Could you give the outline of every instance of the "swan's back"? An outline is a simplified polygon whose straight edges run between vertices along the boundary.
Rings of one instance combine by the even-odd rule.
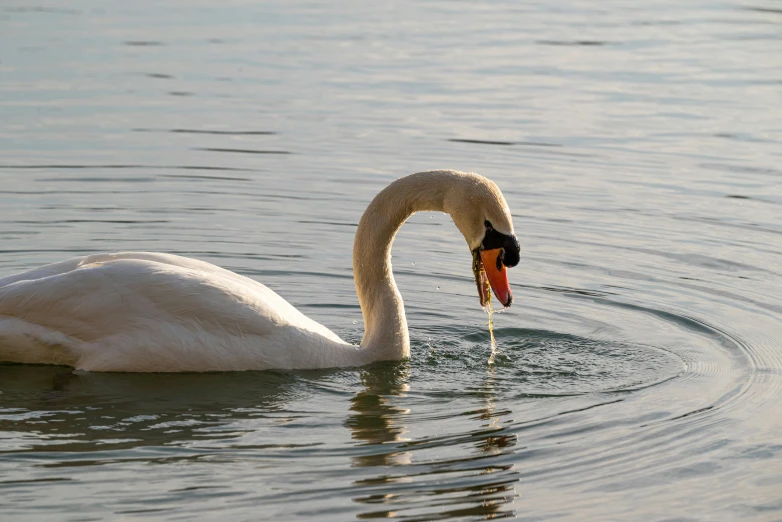
[[[274,292],[258,282],[202,261],[159,253],[95,254],[71,259],[0,280],[0,361],[67,364],[81,369],[111,371],[194,371],[293,368],[317,362],[346,344],[328,329],[306,317]]]

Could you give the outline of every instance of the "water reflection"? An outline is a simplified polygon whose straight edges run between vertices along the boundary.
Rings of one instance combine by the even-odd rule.
[[[498,410],[496,402],[497,398],[495,388],[496,376],[497,368],[495,363],[487,366],[487,375],[481,391],[485,401],[485,408],[478,414],[478,418],[487,422],[481,426],[492,434],[486,437],[477,444],[477,448],[482,452],[487,454],[494,455],[502,453],[505,449],[516,445],[517,438],[515,434],[505,434],[499,418],[511,414],[510,410]]]
[[[279,409],[289,396],[294,378],[283,373],[265,372],[247,372],[231,374],[119,374],[79,372],[66,367],[50,366],[0,365],[0,380],[3,384],[0,400],[0,432],[16,434],[0,442],[0,452],[19,451],[55,451],[86,452],[102,449],[122,450],[143,446],[158,446],[237,437],[243,429],[235,425],[238,419],[254,417]]]
[[[468,395],[480,398],[481,406],[455,415],[468,416],[479,423],[476,430],[414,440],[405,439],[406,424],[415,422],[415,418],[429,415],[426,411],[414,412],[407,407],[414,399],[408,396],[409,363],[402,363],[376,366],[360,372],[364,389],[354,396],[345,425],[352,431],[352,438],[370,447],[362,454],[351,458],[353,467],[382,467],[380,474],[353,481],[359,495],[352,497],[355,502],[369,506],[370,510],[357,514],[358,518],[401,518],[407,520],[437,520],[466,517],[484,520],[515,516],[509,504],[518,496],[515,488],[518,478],[511,464],[491,461],[511,453],[516,443],[516,435],[505,433],[501,419],[511,411],[497,406],[499,400],[495,390],[495,366],[488,367],[484,382]],[[471,456],[464,458],[463,446],[471,446],[479,450]],[[428,453],[433,450],[437,451],[433,459]]]
[[[496,382],[497,364],[491,364],[487,366],[485,381],[480,392],[484,399],[484,409],[478,412],[477,419],[484,421],[482,435],[475,444],[478,452],[476,459],[480,459],[484,467],[481,473],[488,478],[476,493],[481,499],[480,513],[486,519],[500,518],[514,516],[516,512],[508,508],[511,502],[518,496],[515,487],[519,479],[512,471],[513,465],[493,465],[484,463],[484,459],[512,452],[517,440],[516,435],[505,433],[500,418],[509,415],[512,411],[497,407],[498,398],[495,387]],[[500,480],[490,478],[499,472],[503,472]]]
[[[403,397],[409,389],[408,383],[410,371],[408,360],[401,363],[382,364],[360,372],[360,378],[365,390],[358,392],[351,400],[350,413],[344,424],[351,430],[353,439],[367,445],[383,445],[387,443],[403,441],[402,435],[406,432],[404,421],[410,410],[393,404],[394,397]],[[399,444],[383,447],[371,448],[372,453],[352,457],[353,467],[402,465],[410,463],[410,453],[405,451],[398,451]]]

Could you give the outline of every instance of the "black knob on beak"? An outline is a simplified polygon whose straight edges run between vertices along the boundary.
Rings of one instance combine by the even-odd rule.
[[[510,267],[516,266],[520,260],[520,246],[518,240],[515,236],[501,233],[492,227],[487,220],[487,229],[482,244],[483,250],[490,250],[502,248],[503,252],[501,256],[503,265]]]
[[[520,262],[520,245],[517,238],[514,236],[506,236],[503,246],[504,249],[503,264],[508,267],[514,267]]]

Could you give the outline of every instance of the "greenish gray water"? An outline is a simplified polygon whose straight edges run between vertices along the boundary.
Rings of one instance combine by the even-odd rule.
[[[84,253],[127,250],[166,251],[207,260],[261,281],[349,341],[361,339],[361,317],[351,279],[352,234],[365,205],[388,181],[412,172],[441,168],[477,171],[497,181],[509,202],[522,248],[522,263],[510,273],[516,304],[494,318],[499,349],[496,366],[488,366],[489,336],[472,280],[470,253],[446,215],[413,216],[394,244],[394,267],[411,326],[412,360],[330,371],[167,375],[90,374],[59,367],[0,365],[0,516],[3,520],[192,519],[268,520],[377,518],[475,520],[515,516],[523,520],[782,520],[782,119],[782,9],[770,0],[711,2],[400,2],[150,2],[116,3],[76,0],[67,4],[6,2],[0,9],[0,276]]]

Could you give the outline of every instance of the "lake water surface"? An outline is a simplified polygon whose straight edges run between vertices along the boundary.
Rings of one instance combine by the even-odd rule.
[[[4,520],[338,520],[389,518],[408,520],[480,520],[514,516],[521,520],[782,520],[782,5],[770,0],[611,2],[402,2],[242,1],[27,2],[6,0],[0,8],[0,277],[72,256],[105,251],[153,250],[197,257],[259,280],[349,341],[359,342],[363,328],[350,272],[353,232],[367,202],[392,179],[414,172],[442,168],[480,172],[498,182],[511,206],[523,259],[510,273],[516,304],[494,319],[500,353],[490,366],[487,315],[479,309],[468,248],[447,215],[417,214],[402,230],[393,250],[394,267],[411,326],[411,360],[329,371],[162,375],[95,374],[48,366],[0,365],[0,517]]]

